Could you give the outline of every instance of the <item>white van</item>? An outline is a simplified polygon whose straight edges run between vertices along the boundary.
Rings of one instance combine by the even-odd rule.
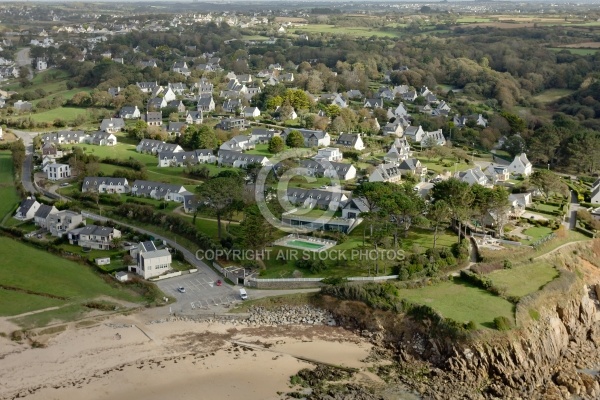
[[[240,291],[240,296],[242,300],[246,300],[248,298],[246,290],[243,288],[241,288]]]

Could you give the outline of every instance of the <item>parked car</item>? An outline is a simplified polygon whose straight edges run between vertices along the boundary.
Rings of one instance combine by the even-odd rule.
[[[181,293],[186,293],[186,291],[184,287],[180,286],[177,290]]]
[[[70,185],[69,183],[65,182],[63,183],[62,184],[61,182],[60,187],[65,187]]]
[[[222,281],[221,280],[217,280],[216,282],[216,286],[222,286]]]

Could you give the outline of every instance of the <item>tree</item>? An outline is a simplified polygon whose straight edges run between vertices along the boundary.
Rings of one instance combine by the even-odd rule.
[[[594,173],[600,165],[600,136],[597,131],[587,130],[577,132],[571,139],[571,142],[568,146],[570,164],[580,171],[588,173]]]
[[[242,239],[245,248],[256,250],[264,250],[267,245],[272,242],[274,238],[275,228],[262,215],[258,206],[255,204],[244,210],[244,219],[240,225],[243,234]]]
[[[303,147],[304,145],[304,137],[300,131],[295,130],[291,130],[288,134],[286,140],[286,144],[288,147],[295,148]]]
[[[243,198],[243,191],[244,183],[242,178],[238,175],[234,176],[219,176],[209,180],[197,187],[196,191],[199,208],[203,208],[208,210],[216,216],[218,225],[218,238],[222,239],[222,232],[221,219],[229,212],[238,207]]]
[[[433,228],[433,248],[435,249],[437,244],[438,232],[441,229],[445,229],[448,225],[450,221],[451,216],[451,212],[450,208],[447,203],[443,199],[429,205],[426,216],[430,226]]]
[[[518,135],[514,135],[509,138],[504,142],[503,146],[503,150],[507,151],[511,157],[515,158],[515,156],[525,152],[526,146],[525,142],[522,137]]]
[[[567,186],[561,181],[560,177],[553,172],[548,170],[542,169],[534,172],[530,177],[530,181],[531,185],[539,190],[544,196],[547,200],[551,193],[557,193],[565,195],[569,192],[568,191]]]
[[[435,184],[431,191],[431,195],[435,202],[443,200],[447,203],[451,211],[452,220],[458,224],[458,241],[460,244],[461,238],[461,231],[462,223],[466,221],[471,214],[471,209],[474,199],[474,195],[468,183],[462,182],[455,178],[451,178],[449,179]]]
[[[424,202],[420,195],[414,190],[412,184],[406,183],[402,185],[393,185],[391,195],[381,196],[378,200],[378,205],[389,217],[395,226],[394,237],[394,247],[397,248],[398,244],[398,235],[400,229],[404,232],[404,238],[408,237],[408,231],[417,218],[422,215],[424,208]]]
[[[280,136],[275,136],[269,141],[268,146],[268,151],[273,154],[275,154],[279,153],[284,150],[284,143]]]
[[[83,91],[75,94],[71,100],[72,104],[79,106],[90,106],[92,103],[92,98],[88,92],[83,92]]]
[[[210,126],[204,125],[191,125],[186,128],[186,138],[184,143],[188,148],[193,149],[212,149],[216,148],[218,143],[216,135],[214,131]]]

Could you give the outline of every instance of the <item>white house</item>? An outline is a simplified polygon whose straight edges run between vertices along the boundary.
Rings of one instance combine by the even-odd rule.
[[[52,163],[47,166],[47,178],[50,180],[58,180],[67,178],[71,177],[71,170],[69,164],[64,164]]]
[[[173,143],[167,143],[159,140],[149,139],[142,139],[136,147],[136,151],[139,152],[155,154],[165,151],[178,152],[182,152],[183,148],[177,144]]]
[[[119,113],[119,117],[125,119],[135,119],[140,118],[141,114],[140,111],[137,106],[126,106],[122,107]]]
[[[134,272],[146,279],[161,275],[167,272],[171,269],[172,257],[170,253],[167,249],[158,249],[152,241],[147,241],[145,242],[140,242],[137,247],[130,250],[131,257],[136,260],[136,265],[129,266],[129,271]]]
[[[527,176],[531,175],[532,171],[532,165],[529,161],[525,153],[521,153],[520,155],[515,156],[514,160],[508,167],[510,173],[524,175],[522,176]]]
[[[361,151],[365,149],[364,143],[360,133],[358,134],[342,133],[339,137],[336,144],[340,146],[352,148],[356,150]]]
[[[320,177],[324,177],[346,181],[356,178],[356,169],[353,165],[348,163],[332,162],[322,163],[317,160],[306,159],[301,161],[300,164],[306,176]]]
[[[34,216],[35,225],[41,228],[46,229],[48,228],[47,222],[49,214],[54,214],[60,212],[52,205],[41,204]]]
[[[125,123],[123,119],[121,118],[111,118],[109,119],[103,119],[100,126],[100,130],[109,133],[115,133],[119,132],[125,127]]]
[[[14,216],[14,218],[22,221],[29,220],[34,218],[36,212],[37,212],[41,205],[36,199],[32,197],[28,197],[22,201]]]
[[[90,192],[105,193],[114,193],[119,194],[128,193],[130,189],[128,182],[126,178],[104,177],[85,177],[82,184],[82,193]]]
[[[500,165],[490,164],[484,172],[492,184],[495,184],[499,182],[505,182],[509,180],[510,174],[507,167]]]
[[[112,239],[121,237],[121,232],[115,228],[93,225],[88,225],[83,227],[74,229],[68,232],[67,235],[70,244],[93,249],[102,250],[108,250],[112,247]]]
[[[240,168],[244,168],[249,165],[254,164],[258,164],[264,166],[271,165],[271,163],[266,156],[259,155],[255,155],[228,150],[220,149],[218,153],[218,161],[219,165],[230,166]]]
[[[325,159],[330,162],[335,161],[340,161],[344,158],[339,148],[331,147],[325,147],[327,148],[322,148],[318,149],[317,155],[313,158],[318,159]]]
[[[245,107],[243,113],[244,118],[255,118],[260,116],[261,114],[260,110],[256,107]]]
[[[212,149],[199,149],[194,151],[184,152],[162,152],[158,154],[158,167],[170,167],[192,165],[200,163],[214,163],[216,159]]]
[[[592,203],[599,204],[600,202],[600,179],[597,179],[592,186],[591,193],[591,198],[590,202]]]
[[[463,182],[467,182],[469,185],[478,184],[484,186],[490,186],[490,182],[484,173],[479,166],[463,171],[457,172],[454,177]]]
[[[330,145],[330,136],[327,132],[318,130],[296,129],[286,128],[281,136],[284,141],[285,142],[289,133],[294,130],[299,131],[302,135],[304,139],[304,147],[325,147]]]

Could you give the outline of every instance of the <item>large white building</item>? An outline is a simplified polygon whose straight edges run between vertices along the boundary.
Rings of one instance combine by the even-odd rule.
[[[54,181],[71,177],[71,170],[69,165],[65,164],[52,163],[47,166],[47,178]]]
[[[140,242],[137,247],[130,250],[130,254],[136,261],[136,265],[129,266],[129,271],[137,274],[147,279],[161,275],[171,270],[172,257],[170,253],[167,249],[157,249],[155,245],[152,241],[147,241],[145,242]]]
[[[524,175],[522,176],[527,176],[531,175],[532,171],[532,165],[529,161],[525,153],[521,153],[520,155],[515,156],[513,162],[509,165],[508,170],[509,168],[510,173]]]

